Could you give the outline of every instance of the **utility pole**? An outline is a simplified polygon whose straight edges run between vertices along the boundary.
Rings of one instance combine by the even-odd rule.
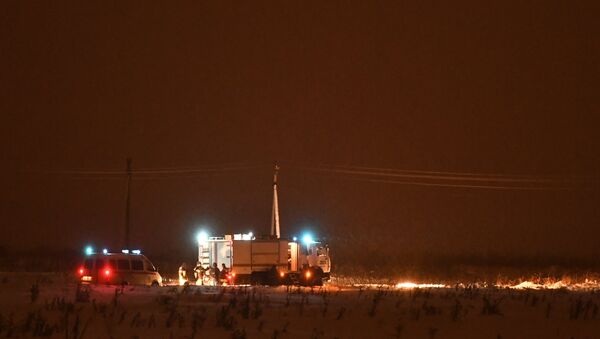
[[[131,167],[132,163],[132,160],[129,156],[126,160],[127,187],[126,194],[126,202],[125,225],[125,237],[124,241],[125,249],[130,249],[130,193],[131,187],[132,171]]]
[[[279,167],[276,163],[274,169],[273,193],[273,201],[271,229],[271,235],[279,239],[280,237],[280,229],[279,212],[278,205],[277,182],[277,178]]]

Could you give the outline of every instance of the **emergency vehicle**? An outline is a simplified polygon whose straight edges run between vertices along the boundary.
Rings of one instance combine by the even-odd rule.
[[[330,278],[331,262],[328,245],[314,240],[310,234],[305,234],[299,242],[296,237],[285,239],[280,237],[280,230],[277,187],[277,172],[279,168],[276,165],[273,186],[273,204],[271,226],[271,235],[263,237],[254,236],[253,233],[226,235],[219,237],[209,237],[207,233],[203,231],[199,233],[197,239],[199,248],[197,266],[200,271],[206,272],[216,263],[219,268],[224,264],[227,268],[226,282],[230,284],[293,285],[301,285],[310,286],[321,285]],[[210,277],[199,275],[197,283],[205,284]]]
[[[329,255],[329,248],[325,245],[315,241],[308,235],[304,237],[301,242],[294,238],[290,239],[285,239],[268,236],[269,237],[258,238],[251,234],[242,234],[226,235],[222,237],[206,237],[203,232],[198,238],[199,249],[198,256],[198,264],[205,269],[216,263],[219,268],[223,263],[229,269],[226,278],[228,284],[279,285],[293,285],[316,286],[321,285],[330,278],[331,262]],[[208,281],[201,281],[202,285]]]
[[[158,286],[162,286],[162,278],[155,267],[146,256],[142,255],[139,250],[124,250],[120,253],[109,253],[106,249],[99,253],[95,253],[89,246],[86,250],[86,254],[81,265],[77,270],[77,275],[80,282],[86,284],[117,284]]]

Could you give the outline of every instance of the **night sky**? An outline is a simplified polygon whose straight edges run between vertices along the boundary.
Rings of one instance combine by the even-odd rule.
[[[131,202],[133,243],[151,254],[194,246],[193,235],[202,224],[216,233],[249,231],[267,234],[270,226],[272,163],[281,162],[280,195],[282,234],[294,234],[306,229],[325,236],[338,253],[354,248],[400,255],[407,253],[428,254],[494,253],[516,255],[584,256],[600,254],[600,193],[598,179],[600,168],[600,28],[598,0],[556,3],[545,1],[450,2],[292,1],[224,4],[214,1],[159,7],[149,2],[106,1],[65,3],[4,1],[0,6],[0,159],[0,246],[7,248],[82,248],[87,242],[115,247],[119,244],[125,217],[125,177],[101,173],[124,170],[126,156],[132,156],[135,169],[250,166],[246,169],[193,175],[133,176]],[[347,175],[301,169],[326,165],[556,178],[571,183],[559,189],[515,190],[429,186],[355,180]]]

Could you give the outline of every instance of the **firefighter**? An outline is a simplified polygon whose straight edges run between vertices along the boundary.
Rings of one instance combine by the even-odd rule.
[[[194,277],[196,280],[196,284],[203,284],[203,278],[206,274],[206,271],[210,268],[204,268],[199,262],[194,268]]]
[[[212,273],[215,284],[216,285],[220,284],[219,283],[220,277],[220,271],[216,262],[214,263],[213,264],[212,270],[211,274]]]
[[[188,271],[187,264],[184,262],[179,268],[178,272],[179,278],[179,285],[184,285],[188,283],[188,274],[187,269]]]
[[[222,263],[221,276],[226,277],[229,272],[228,268],[226,267],[225,263]]]

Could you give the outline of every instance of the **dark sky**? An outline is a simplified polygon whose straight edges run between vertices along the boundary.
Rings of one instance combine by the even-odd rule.
[[[69,3],[4,1],[0,7],[1,154],[0,245],[8,248],[59,247],[81,248],[86,242],[116,246],[124,221],[125,179],[51,174],[62,170],[122,170],[127,156],[133,157],[134,168],[194,167],[234,163],[265,164],[259,169],[200,176],[174,176],[134,180],[132,190],[132,223],[134,243],[149,251],[168,251],[181,246],[193,248],[192,236],[200,224],[210,226],[215,233],[250,230],[265,234],[269,229],[271,203],[269,164],[280,160],[282,227],[285,234],[307,229],[327,235],[338,252],[361,246],[390,253],[488,253],[580,256],[600,254],[600,195],[597,182],[600,165],[600,42],[600,2],[497,1],[497,5],[479,1],[430,3],[425,1],[259,2],[229,4],[213,1],[158,7],[148,2],[106,1]],[[511,191],[419,186],[356,181],[294,169],[294,163],[538,176],[593,177],[590,181],[571,190]]]

